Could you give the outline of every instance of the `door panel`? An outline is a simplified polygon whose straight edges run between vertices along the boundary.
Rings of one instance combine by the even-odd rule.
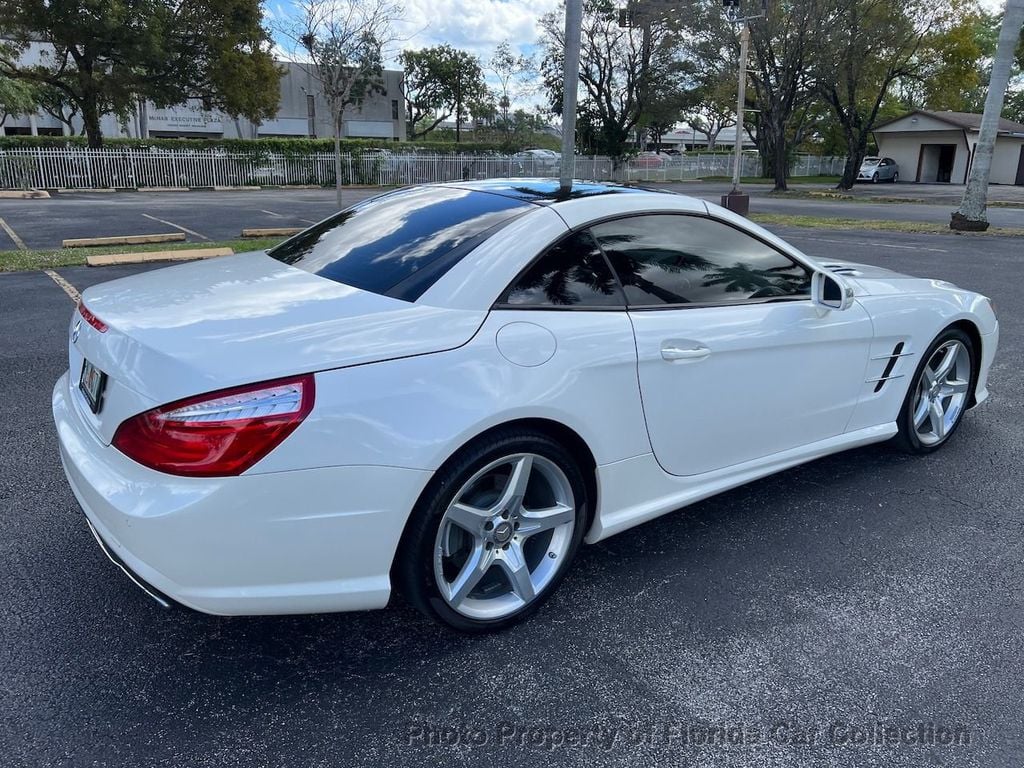
[[[865,310],[857,302],[847,311],[825,311],[804,300],[784,302],[680,309],[674,308],[630,312],[637,344],[639,378],[648,430],[657,460],[667,472],[677,475],[695,475],[752,460],[844,433],[864,380],[873,326]]]

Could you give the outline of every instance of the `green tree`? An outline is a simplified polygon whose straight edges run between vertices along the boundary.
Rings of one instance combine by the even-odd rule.
[[[260,0],[0,0],[0,22],[8,42],[0,52],[0,75],[57,89],[80,111],[90,146],[101,146],[100,117],[106,113],[128,115],[139,99],[149,99],[159,106],[170,106],[198,98],[206,109],[220,109],[232,117],[241,116],[258,121],[275,115],[279,98],[279,72],[270,53],[269,35],[262,24]],[[37,61],[30,63],[24,55],[34,40],[53,46]]]
[[[881,108],[895,81],[915,77],[925,66],[925,41],[943,21],[943,15],[949,11],[948,5],[930,0],[837,0],[832,7],[815,75],[819,91],[830,106],[843,132],[847,147],[847,159],[838,188],[849,189],[853,187]]]
[[[451,92],[451,73],[454,66],[454,49],[447,45],[440,45],[434,47],[402,51],[397,58],[403,69],[403,91],[406,108],[408,137],[414,140],[429,133],[451,115],[449,106],[453,100]]]
[[[708,150],[714,150],[719,136],[723,131],[736,125],[736,117],[737,85],[735,71],[719,70],[709,70],[700,79],[694,94],[693,103],[684,111],[683,118],[693,129],[703,132],[708,137]]]
[[[498,110],[498,126],[508,136],[515,130],[510,116],[513,103],[530,92],[529,80],[536,75],[536,65],[533,57],[515,53],[507,40],[499,44],[487,63],[486,68],[496,81],[495,96],[495,103]]]
[[[0,126],[8,116],[13,117],[33,112],[37,107],[36,89],[29,83],[0,75]]]
[[[621,26],[618,6],[611,0],[584,0],[580,68],[580,81],[586,94],[579,100],[577,132],[581,140],[595,150],[617,159],[623,156],[630,144],[630,137],[640,122],[648,105],[653,83],[657,83],[666,90],[682,86],[687,62],[679,57],[677,14],[652,12],[648,15],[635,15]],[[551,110],[560,114],[563,95],[564,13],[550,13],[541,18],[542,75]]]
[[[461,141],[461,124],[468,119],[475,107],[478,113],[483,111],[489,100],[488,90],[485,82],[483,69],[478,57],[468,52],[456,50],[452,59],[453,67],[450,74],[449,85],[451,97],[450,106],[456,122],[455,135],[457,143]]]
[[[383,68],[384,52],[396,39],[392,25],[401,18],[401,9],[387,0],[354,0],[345,6],[330,0],[297,0],[295,15],[278,29],[296,47],[295,56],[318,85],[331,113],[335,152],[335,183],[337,204],[341,207],[343,178],[340,146],[345,108],[360,102],[373,92],[383,90]]]

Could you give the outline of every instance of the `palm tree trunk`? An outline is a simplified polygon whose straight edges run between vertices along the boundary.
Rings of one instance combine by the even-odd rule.
[[[951,217],[950,228],[954,230],[985,231],[989,226],[986,216],[986,201],[994,148],[998,130],[998,124],[1013,63],[1014,53],[1024,20],[1024,0],[1006,0],[1006,6],[1000,32],[996,54],[993,63],[991,77],[968,183],[959,208]]]

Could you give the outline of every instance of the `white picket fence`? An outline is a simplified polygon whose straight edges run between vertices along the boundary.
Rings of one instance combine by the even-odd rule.
[[[132,189],[150,187],[223,187],[295,185],[333,186],[335,182],[335,158],[331,152],[294,155],[267,152],[261,156],[210,149],[186,149],[177,150],[110,147],[98,149],[74,148],[20,148],[0,150],[0,189]],[[387,186],[471,179],[558,176],[560,168],[558,161],[526,155],[479,154],[475,155],[374,152],[342,156],[342,183]],[[670,181],[732,175],[732,155],[692,153],[673,157],[642,155],[618,166],[607,156],[577,156],[574,176],[585,179],[631,181]],[[791,175],[801,176],[842,173],[844,158],[804,156],[796,158]],[[759,175],[761,162],[755,153],[743,153],[743,176]]]

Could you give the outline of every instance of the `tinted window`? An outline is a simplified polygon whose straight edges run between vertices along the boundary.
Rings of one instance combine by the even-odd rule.
[[[306,230],[271,250],[268,254],[278,260],[332,280],[366,290],[411,301],[417,298],[451,267],[500,227],[532,207],[525,202],[496,195],[446,187],[418,187],[399,191],[358,204]]]
[[[809,295],[810,272],[771,247],[731,226],[707,218],[681,215],[648,215],[621,219],[594,226],[591,231],[605,251],[624,287],[627,303],[634,306],[672,304],[733,302],[789,296]]]
[[[624,305],[622,294],[601,252],[588,233],[577,233],[561,241],[544,254],[519,277],[506,294],[501,303],[520,306],[590,306],[603,307]]]

